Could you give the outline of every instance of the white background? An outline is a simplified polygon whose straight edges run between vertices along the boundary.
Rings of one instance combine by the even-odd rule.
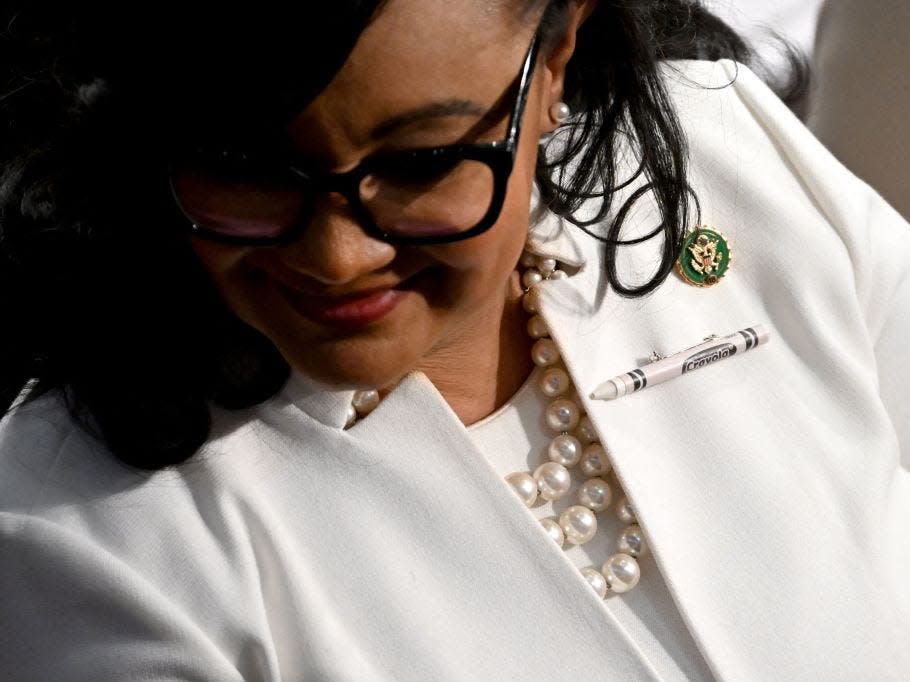
[[[706,0],[705,5],[735,28],[758,49],[760,54],[774,62],[775,54],[769,40],[769,29],[776,31],[791,40],[807,54],[811,55],[817,19],[823,0]]]

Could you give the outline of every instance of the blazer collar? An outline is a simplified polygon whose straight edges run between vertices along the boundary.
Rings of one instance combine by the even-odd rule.
[[[548,210],[540,201],[539,192],[535,186],[532,196],[527,250],[539,256],[554,259],[573,268],[580,268],[586,263],[587,256],[573,231],[579,231],[576,227],[561,217]]]
[[[298,371],[293,370],[289,379],[281,393],[281,398],[288,403],[322,424],[332,428],[343,429],[346,425],[348,410],[355,392],[351,390],[340,390],[327,388],[310,379]]]

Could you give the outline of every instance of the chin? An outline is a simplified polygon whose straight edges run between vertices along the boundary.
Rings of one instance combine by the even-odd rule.
[[[432,347],[438,333],[438,324],[427,316],[423,309],[414,310],[406,304],[393,311],[387,318],[356,329],[351,329],[317,324],[299,315],[290,308],[272,307],[270,317],[258,315],[249,322],[273,342],[281,354],[294,370],[330,389],[345,390],[377,389],[392,386],[419,364],[421,359]]]
[[[279,344],[279,350],[291,366],[302,374],[330,389],[348,390],[378,389],[394,385],[417,365],[417,358],[412,362],[408,362],[408,353],[402,350],[399,343],[398,348],[390,348],[391,353],[384,353],[380,348],[363,348],[361,353],[351,349],[325,349],[311,347],[304,349],[299,348],[285,349]]]

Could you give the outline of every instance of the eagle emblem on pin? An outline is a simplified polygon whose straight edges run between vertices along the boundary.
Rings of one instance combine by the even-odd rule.
[[[723,234],[707,226],[693,228],[685,237],[676,264],[677,273],[685,280],[694,286],[705,287],[714,285],[726,274],[732,261],[732,251],[729,246],[729,242]]]

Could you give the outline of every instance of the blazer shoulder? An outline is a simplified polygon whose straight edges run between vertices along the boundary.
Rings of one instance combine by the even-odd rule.
[[[40,495],[60,458],[77,451],[87,452],[93,449],[91,436],[78,425],[69,413],[61,396],[54,391],[26,402],[20,398],[0,422],[0,511],[28,511]]]

